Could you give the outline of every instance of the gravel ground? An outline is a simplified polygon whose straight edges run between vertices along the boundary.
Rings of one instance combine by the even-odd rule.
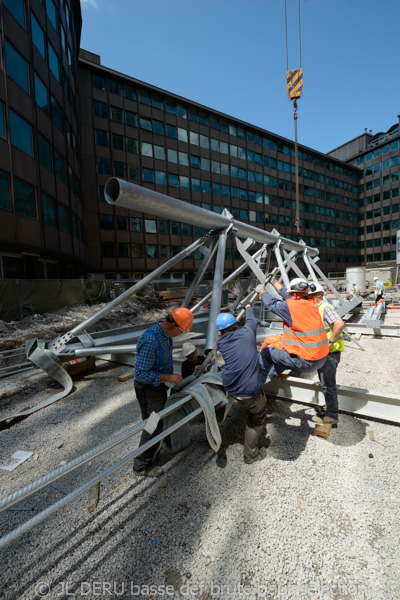
[[[245,466],[242,456],[246,413],[235,404],[222,428],[223,447],[217,455],[209,448],[202,425],[191,425],[192,441],[190,448],[174,456],[162,452],[160,458],[166,473],[158,480],[133,477],[130,462],[102,481],[100,500],[94,512],[88,513],[86,493],[1,550],[0,597],[6,600],[49,598],[138,598],[259,599],[264,598],[344,600],[361,598],[387,600],[400,599],[399,506],[400,427],[342,414],[328,441],[312,436],[311,416],[315,413],[309,406],[270,399],[266,437],[262,441],[268,447],[265,461]],[[98,361],[95,371],[75,379],[75,392],[0,433],[3,465],[17,449],[36,453],[11,473],[0,470],[1,496],[8,494],[126,429],[141,418],[131,382],[119,383],[116,378],[130,369]],[[400,338],[361,337],[366,353],[348,342],[338,372],[338,383],[398,395]],[[0,417],[35,404],[59,390],[46,375],[38,373],[7,379],[7,393],[0,403]],[[137,435],[56,483],[62,488],[71,491],[136,448],[139,439]],[[0,536],[65,496],[54,488],[47,488],[20,503],[33,511],[10,511],[0,514]]]

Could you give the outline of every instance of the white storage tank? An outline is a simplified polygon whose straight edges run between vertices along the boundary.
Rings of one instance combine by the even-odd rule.
[[[353,283],[355,283],[359,290],[361,292],[366,290],[366,267],[353,267],[346,269],[346,288],[347,292],[353,291]]]

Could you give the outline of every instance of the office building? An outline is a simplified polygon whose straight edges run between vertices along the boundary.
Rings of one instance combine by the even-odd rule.
[[[110,206],[104,200],[104,186],[110,176],[116,176],[218,213],[227,208],[234,218],[268,230],[277,229],[281,235],[320,248],[321,267],[330,273],[373,260],[394,260],[392,241],[396,202],[395,161],[390,163],[390,186],[386,184],[386,152],[382,156],[382,189],[379,206],[386,218],[388,188],[390,197],[390,232],[385,236],[380,232],[380,247],[376,246],[378,215],[368,213],[377,209],[375,177],[364,169],[373,139],[371,133],[362,135],[363,151],[351,141],[327,155],[300,145],[299,160],[301,235],[297,235],[295,225],[295,176],[294,143],[287,139],[102,66],[99,56],[78,48],[82,21],[79,0],[2,0],[2,82],[0,86],[0,182],[0,278],[58,278],[86,276],[114,279],[137,279],[157,267],[205,232],[201,228]],[[192,279],[202,257],[198,251],[175,267],[175,279]],[[233,270],[243,261],[228,241],[225,269]],[[389,161],[398,157],[398,146],[390,150]],[[373,171],[378,160],[371,160]]]

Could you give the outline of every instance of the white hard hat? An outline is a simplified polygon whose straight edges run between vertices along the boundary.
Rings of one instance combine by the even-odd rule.
[[[376,275],[374,278],[374,281],[377,281],[378,279],[378,278]]]
[[[324,288],[318,283],[311,283],[309,287],[310,287],[308,294],[310,295],[319,293],[324,294]]]
[[[287,289],[288,292],[307,292],[309,285],[307,281],[305,279],[301,278],[294,278],[290,283],[288,288]]]
[[[186,357],[191,354],[196,350],[196,346],[193,344],[189,342],[185,342],[182,346],[182,354]]]

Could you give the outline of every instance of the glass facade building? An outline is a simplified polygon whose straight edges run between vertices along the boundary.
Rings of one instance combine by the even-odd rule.
[[[398,127],[389,129],[391,140],[367,133],[326,154],[299,145],[300,219],[301,234],[297,236],[295,224],[295,161],[293,141],[221,113],[102,66],[98,55],[79,49],[81,16],[79,0],[3,0],[1,11],[3,26],[0,96],[0,252],[0,277],[76,277],[90,273],[111,278],[137,278],[157,267],[205,232],[200,228],[174,220],[165,220],[106,204],[103,189],[110,176],[119,177],[220,214],[226,208],[234,218],[319,248],[322,269],[331,272],[371,262],[393,260],[396,219],[398,229]],[[203,257],[198,251],[174,268],[191,280]],[[243,261],[228,241],[226,253],[226,270],[235,269]]]

